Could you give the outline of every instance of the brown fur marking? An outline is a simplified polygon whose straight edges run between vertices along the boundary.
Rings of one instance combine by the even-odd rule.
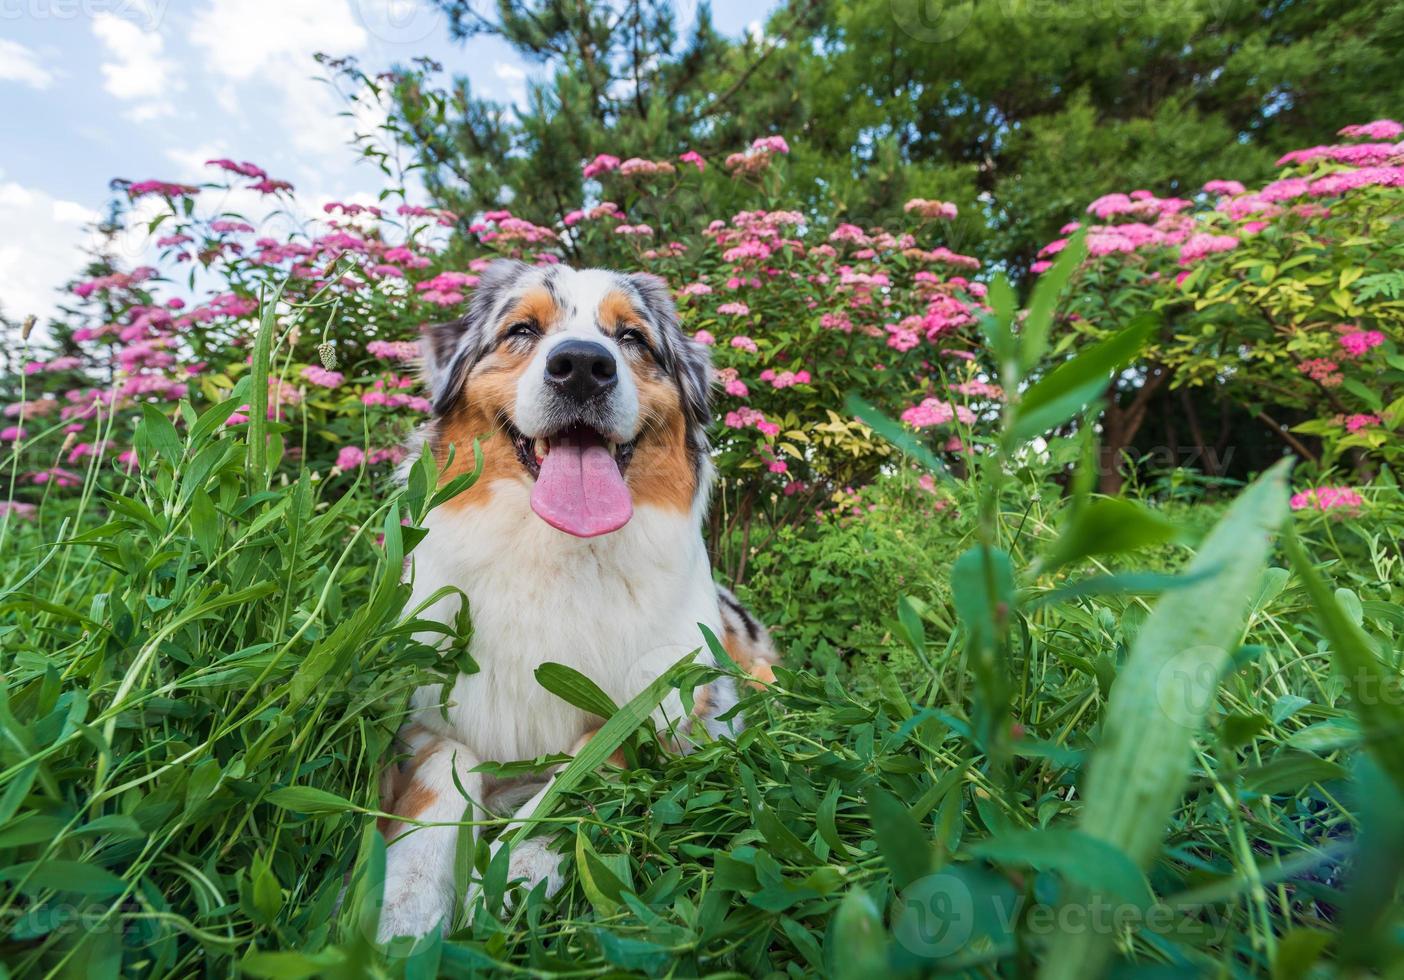
[[[627,295],[617,290],[610,290],[601,300],[597,313],[598,322],[614,334],[627,327],[641,330],[649,339],[651,343],[654,339],[653,333],[648,323],[640,315]]]
[[[544,334],[548,332],[560,322],[562,312],[553,299],[549,290],[544,287],[539,287],[527,291],[507,312],[497,326],[499,328],[521,321],[532,321]]]
[[[639,393],[641,414],[644,424],[635,453],[625,475],[636,505],[649,505],[685,513],[691,509],[695,488],[695,477],[686,446],[686,427],[678,391],[669,381],[655,376],[650,365],[637,363],[631,367]]]
[[[573,756],[578,754],[581,750],[600,729],[595,729],[584,733],[575,743],[569,753]],[[607,763],[621,769],[626,768],[627,764],[622,752],[622,748],[617,748],[606,759]]]

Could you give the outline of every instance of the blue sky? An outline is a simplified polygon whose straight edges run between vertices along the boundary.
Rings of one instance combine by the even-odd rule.
[[[115,177],[196,181],[213,177],[204,160],[225,156],[258,163],[274,176],[292,181],[305,208],[333,199],[367,199],[382,186],[378,172],[357,161],[347,142],[354,123],[336,116],[342,105],[317,75],[312,53],[354,54],[368,71],[377,71],[421,54],[438,59],[449,73],[468,75],[478,93],[509,103],[524,97],[527,78],[541,69],[519,59],[506,45],[489,38],[454,45],[443,18],[427,0],[0,0],[0,228],[0,309],[12,318],[53,311],[59,286],[78,267],[89,224],[108,198],[108,181]],[[716,26],[732,35],[757,30],[774,0],[716,0],[712,6]],[[688,25],[696,14],[697,0],[678,3],[680,25]],[[123,246],[136,260],[146,244],[134,233]]]

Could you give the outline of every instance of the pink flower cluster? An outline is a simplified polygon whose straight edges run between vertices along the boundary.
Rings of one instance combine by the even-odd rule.
[[[375,340],[367,343],[366,349],[369,354],[380,359],[400,362],[417,360],[420,355],[420,348],[418,344],[412,341],[389,341]]]
[[[1357,328],[1344,331],[1339,337],[1338,341],[1346,357],[1354,359],[1364,356],[1369,350],[1381,346],[1385,339],[1383,332],[1376,330],[1362,330]]]
[[[315,365],[310,365],[302,369],[300,376],[311,384],[330,389],[340,386],[344,380],[344,375],[340,372],[328,369]]]
[[[770,167],[774,155],[790,153],[790,148],[782,135],[756,138],[747,151],[730,154],[725,161],[726,168],[734,173],[745,174],[753,174],[762,172]]]
[[[951,220],[957,217],[958,211],[956,204],[934,200],[919,198],[914,198],[906,201],[903,207],[904,212],[924,218]]]
[[[772,369],[766,369],[759,374],[760,380],[768,382],[776,389],[790,388],[800,384],[810,384],[812,379],[809,371],[803,369],[796,371],[785,370],[778,373]]]
[[[1293,511],[1308,510],[1329,511],[1339,509],[1356,510],[1364,506],[1364,500],[1356,490],[1345,486],[1323,486],[1317,488],[1301,491],[1290,497],[1290,506]]]
[[[1297,365],[1300,372],[1327,388],[1339,386],[1344,379],[1339,372],[1339,365],[1334,361],[1324,358],[1310,358]]]
[[[605,173],[611,172],[620,168],[622,162],[618,157],[607,154],[599,154],[582,168],[582,174],[585,179],[590,179]]]
[[[625,161],[618,168],[621,176],[632,177],[650,177],[664,175],[670,175],[676,173],[676,167],[669,161],[654,161],[636,157]]]
[[[923,428],[950,423],[955,419],[966,425],[974,424],[976,418],[973,412],[966,407],[932,397],[927,397],[919,403],[904,410],[901,414],[901,420],[916,428]]]
[[[415,379],[391,374],[385,378],[377,379],[372,385],[371,389],[361,395],[361,402],[368,406],[395,408],[404,407],[427,414],[432,411],[432,404],[425,398],[405,393],[405,389],[413,388],[416,384]]]
[[[744,407],[727,413],[724,418],[724,423],[728,428],[741,429],[754,426],[758,430],[767,436],[772,438],[779,434],[780,430],[778,425],[766,419],[763,413],[755,409]]]

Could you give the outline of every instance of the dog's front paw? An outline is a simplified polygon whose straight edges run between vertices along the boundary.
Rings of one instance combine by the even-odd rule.
[[[565,856],[550,849],[548,838],[534,838],[518,842],[512,846],[508,862],[507,878],[509,886],[515,883],[520,885],[522,894],[530,893],[539,883],[545,881],[545,897],[554,897],[561,889],[564,879],[561,869]],[[471,909],[481,894],[481,886],[476,882],[469,888],[464,906]],[[504,910],[509,910],[516,905],[510,888],[503,901]],[[504,843],[500,839],[491,845],[490,860],[496,858]]]
[[[540,883],[545,882],[545,895],[552,898],[559,892],[564,880],[561,868],[565,856],[550,849],[548,838],[531,838],[513,845],[509,861],[508,882],[521,879],[523,891],[528,893]]]
[[[440,876],[433,876],[420,872],[408,871],[403,873],[388,873],[385,881],[384,896],[377,932],[377,942],[386,943],[397,937],[419,938],[442,926],[447,927],[447,920],[452,907],[452,883],[446,888]]]

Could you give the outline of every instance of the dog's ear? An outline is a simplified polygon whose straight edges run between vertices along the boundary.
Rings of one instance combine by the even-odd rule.
[[[712,371],[710,349],[684,334],[670,289],[663,278],[647,273],[636,273],[629,276],[629,281],[639,296],[646,314],[661,338],[661,353],[664,359],[663,367],[676,378],[681,393],[683,410],[688,424],[689,439],[697,450],[706,450],[706,429],[711,419]]]
[[[510,287],[532,267],[520,261],[504,259],[491,263],[482,273],[470,299],[467,314],[452,322],[432,325],[424,329],[421,344],[425,376],[436,415],[446,414],[460,395],[463,382],[471,368],[489,349],[493,319]]]

